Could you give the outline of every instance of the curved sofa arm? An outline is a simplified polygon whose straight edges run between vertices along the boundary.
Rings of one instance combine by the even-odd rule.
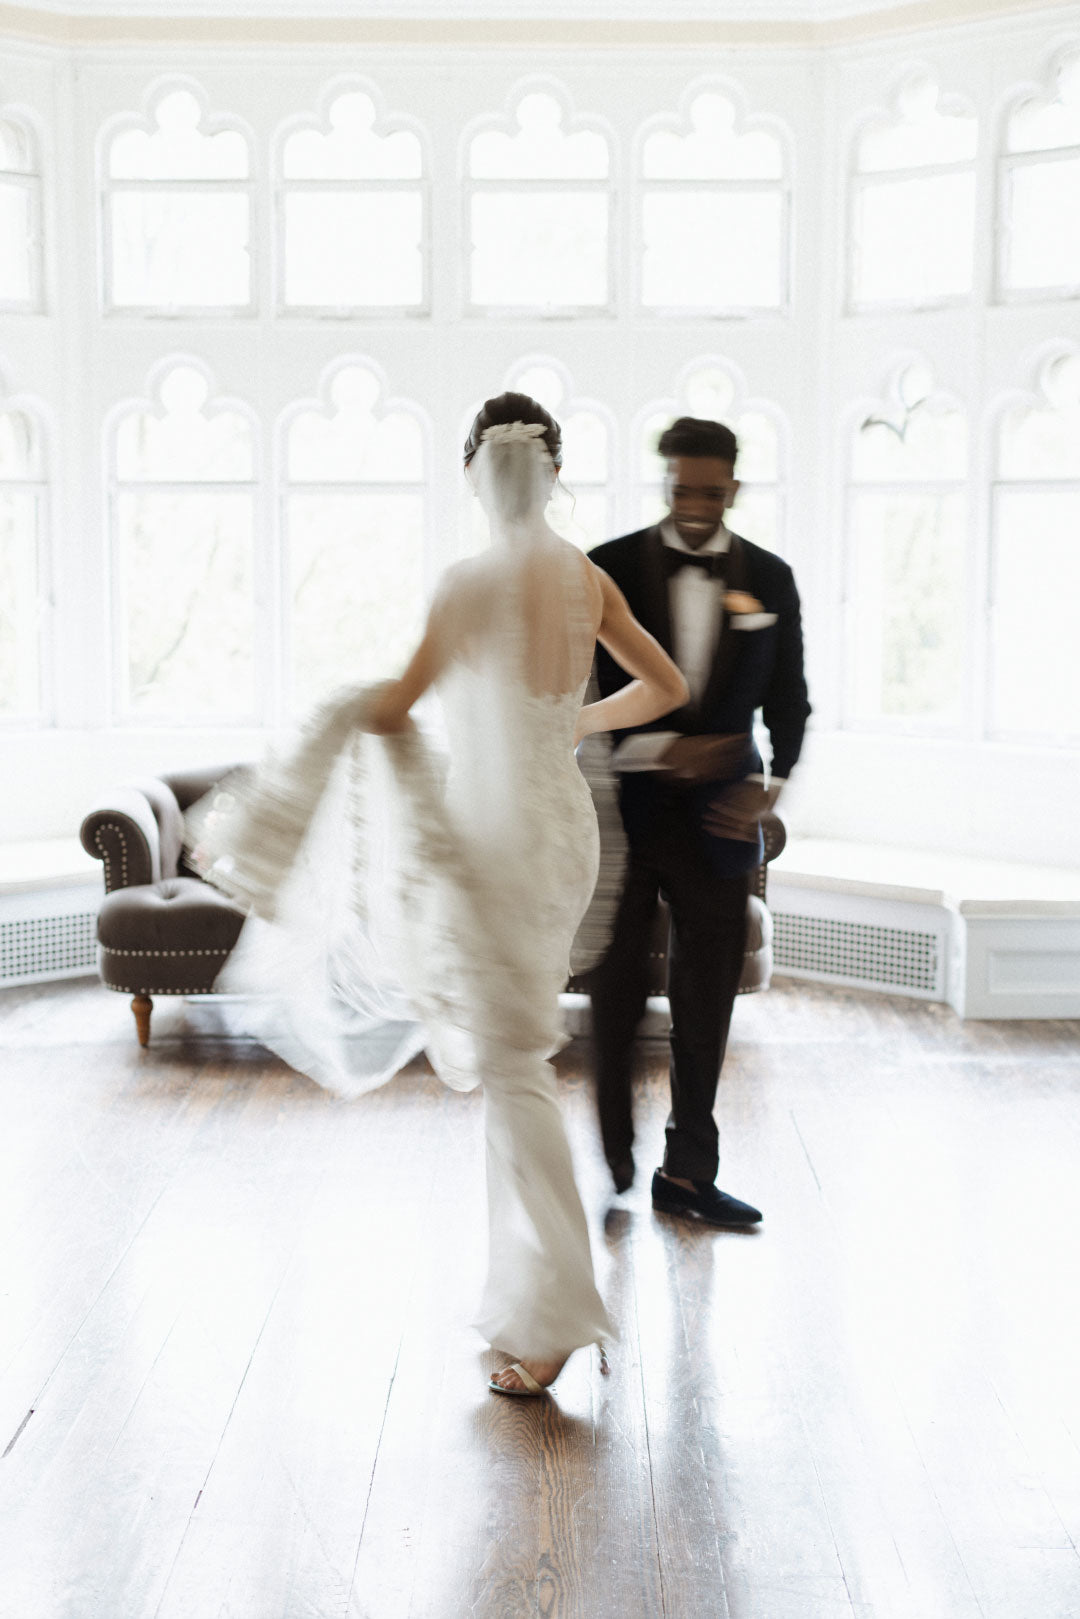
[[[769,811],[762,818],[762,829],[764,845],[764,863],[767,864],[777,857],[784,849],[787,839],[786,827],[780,816],[773,811]]]
[[[81,844],[89,854],[103,861],[106,891],[159,881],[162,875],[160,834],[156,818],[148,798],[137,788],[129,786],[113,791],[107,802],[94,807],[83,820],[80,830]]]
[[[772,810],[762,816],[761,823],[764,846],[764,852],[762,862],[751,875],[751,892],[764,903],[766,899],[767,865],[782,852],[787,840],[786,828],[781,818]]]

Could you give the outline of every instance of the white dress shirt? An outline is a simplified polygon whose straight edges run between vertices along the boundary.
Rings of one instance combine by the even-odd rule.
[[[667,581],[669,610],[673,643],[671,655],[690,686],[691,701],[697,704],[703,699],[719,643],[725,581],[711,578],[703,569],[687,567],[678,569]],[[673,731],[652,731],[631,735],[616,746],[611,760],[615,770],[628,773],[661,769],[663,753],[681,734]],[[722,523],[696,551],[681,539],[670,516],[659,525],[663,545],[695,555],[727,553],[733,536]],[[775,615],[758,615],[746,621],[748,628],[775,621]],[[766,776],[757,772],[745,779],[766,786]],[[770,784],[778,792],[784,779],[772,775]]]
[[[687,680],[693,703],[700,703],[705,693],[718,646],[722,620],[722,599],[726,588],[725,581],[711,578],[701,569],[686,566],[673,574],[668,581],[669,605],[673,642],[672,656]],[[726,553],[730,548],[731,534],[722,523],[695,553],[679,536],[672,519],[668,517],[660,525],[663,545],[694,554]],[[765,621],[765,614],[744,621],[749,629]],[[765,775],[754,773],[747,780],[764,785]],[[784,779],[772,775],[772,786],[778,791]]]
[[[688,682],[692,701],[699,705],[705,692],[717,649],[720,630],[724,581],[710,577],[701,569],[687,566],[680,569],[668,579],[668,597],[673,641],[672,656]],[[723,524],[696,550],[682,541],[670,516],[661,523],[661,536],[664,546],[693,555],[724,554],[730,548],[731,534]]]

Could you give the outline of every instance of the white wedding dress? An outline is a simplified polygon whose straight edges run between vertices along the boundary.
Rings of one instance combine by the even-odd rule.
[[[544,526],[540,446],[531,439],[479,450],[497,536],[490,552],[448,572],[431,615],[447,657],[438,685],[446,726],[445,751],[416,730],[376,737],[363,729],[375,687],[340,692],[311,717],[299,740],[197,827],[197,853],[205,875],[250,905],[252,913],[222,986],[259,995],[261,1037],[296,1067],[341,1094],[353,1096],[384,1082],[422,1048],[448,1085],[484,1089],[490,1263],[476,1324],[491,1344],[518,1357],[554,1359],[613,1333],[594,1281],[589,1238],[549,1058],[562,1042],[557,999],[569,973],[571,947],[597,886],[599,839],[593,799],[573,752],[573,732],[591,664],[596,613],[586,561]],[[599,955],[618,881],[609,873],[585,954]],[[518,517],[499,525],[500,502]]]

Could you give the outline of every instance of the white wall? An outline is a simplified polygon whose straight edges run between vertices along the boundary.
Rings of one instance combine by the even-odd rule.
[[[497,389],[520,356],[540,351],[565,360],[578,392],[607,402],[620,424],[619,530],[638,526],[633,504],[631,424],[647,401],[671,395],[680,369],[704,355],[720,354],[746,377],[748,393],[776,403],[788,428],[786,547],[805,598],[814,728],[788,807],[796,831],[1080,865],[1080,759],[1075,751],[985,743],[974,706],[963,737],[880,737],[841,730],[840,654],[846,415],[850,402],[880,389],[897,358],[916,351],[932,358],[938,382],[969,407],[977,522],[984,523],[991,422],[1003,394],[1031,386],[1036,355],[1050,341],[1080,337],[1076,303],[993,307],[980,295],[969,309],[857,319],[843,315],[845,175],[853,126],[869,107],[889,104],[904,73],[919,67],[971,102],[981,119],[982,232],[990,229],[996,131],[1003,106],[1026,82],[1041,79],[1053,49],[1080,36],[1080,6],[1072,23],[1011,20],[828,50],[513,50],[170,47],[60,50],[0,40],[0,104],[28,113],[44,134],[48,314],[0,317],[0,386],[41,401],[53,479],[55,728],[0,739],[5,764],[0,839],[72,833],[88,803],[118,776],[250,754],[258,735],[189,728],[121,729],[109,727],[109,596],[105,549],[103,424],[117,402],[143,396],[149,371],[168,353],[192,353],[210,364],[219,392],[251,401],[264,423],[263,459],[272,456],[274,423],[292,400],[314,394],[323,368],[345,353],[365,354],[384,370],[389,393],[417,400],[433,420],[432,571],[458,521],[458,423],[471,401]],[[238,116],[252,131],[262,201],[272,138],[284,119],[314,107],[331,77],[354,72],[376,84],[386,110],[417,116],[429,132],[434,240],[440,244],[431,320],[283,320],[271,314],[269,209],[258,207],[255,244],[262,315],[204,322],[100,315],[96,154],[100,129],[114,114],[139,110],[154,79],[180,71],[205,87],[211,109]],[[737,87],[750,114],[770,114],[791,132],[794,161],[794,298],[789,314],[743,321],[662,321],[633,314],[631,295],[634,139],[646,118],[675,109],[691,83],[715,75]],[[509,321],[458,318],[464,262],[459,187],[462,130],[479,114],[500,112],[516,83],[541,73],[565,84],[578,111],[603,118],[614,133],[619,305],[614,319]]]

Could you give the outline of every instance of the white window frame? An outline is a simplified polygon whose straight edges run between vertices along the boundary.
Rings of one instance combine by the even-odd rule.
[[[207,366],[192,357],[175,355],[155,368],[150,396],[122,401],[111,411],[106,426],[106,538],[113,651],[109,699],[110,722],[115,728],[193,731],[225,728],[232,730],[268,723],[272,717],[272,631],[267,619],[265,489],[265,473],[261,463],[260,422],[246,401],[216,394]],[[203,714],[183,715],[140,713],[130,704],[129,679],[130,665],[127,583],[120,558],[118,516],[119,498],[125,494],[246,493],[252,496],[252,655],[254,706],[250,712],[220,720]],[[191,367],[206,376],[209,390],[202,413],[207,417],[226,412],[243,415],[251,431],[252,477],[247,480],[122,480],[117,473],[117,440],[121,423],[133,415],[167,415],[156,395],[162,382],[176,367]]]
[[[1017,170],[1027,166],[1044,165],[1061,161],[1080,160],[1080,141],[1069,146],[1021,152],[1009,152],[1009,127],[1013,116],[1032,100],[1046,104],[1052,99],[1047,80],[1053,84],[1066,67],[1080,64],[1080,52],[1074,48],[1057,53],[1042,85],[1029,84],[1022,93],[1011,97],[1000,118],[997,151],[995,290],[996,303],[1005,304],[1029,304],[1080,297],[1080,267],[1075,279],[1067,283],[1031,288],[1011,288],[1007,281],[1007,265],[1012,236],[1012,179]]]
[[[607,453],[608,475],[605,482],[585,482],[577,485],[583,495],[598,495],[603,497],[607,531],[603,538],[610,538],[616,521],[618,453],[619,449],[617,422],[611,409],[598,399],[579,395],[576,391],[572,375],[565,363],[556,356],[544,353],[534,353],[523,356],[505,374],[503,388],[507,391],[521,391],[520,382],[531,370],[543,368],[555,372],[562,381],[564,392],[557,411],[553,411],[564,430],[567,421],[577,414],[590,414],[602,420],[607,436]],[[576,488],[563,484],[568,496],[573,501]]]
[[[577,414],[591,414],[603,422],[607,435],[608,478],[603,482],[578,482],[563,485],[573,503],[579,491],[582,496],[598,496],[602,498],[605,520],[605,533],[597,538],[590,538],[590,548],[613,536],[615,530],[618,488],[616,476],[619,450],[617,425],[611,410],[599,400],[572,394],[562,405],[559,419],[561,425]]]
[[[977,240],[978,220],[976,215],[972,245],[972,283],[968,292],[961,294],[937,294],[927,297],[861,302],[857,295],[863,247],[859,226],[862,194],[877,185],[970,173],[977,211],[981,130],[976,122],[976,150],[971,158],[947,163],[919,165],[863,173],[858,167],[859,149],[865,134],[876,125],[894,124],[900,121],[899,109],[895,104],[888,116],[879,115],[862,120],[850,143],[847,183],[848,213],[846,236],[847,245],[846,313],[853,316],[878,316],[905,312],[963,308],[975,304],[979,283],[978,244]]]
[[[394,494],[420,495],[422,503],[422,577],[426,598],[445,558],[432,555],[432,462],[430,436],[424,415],[412,399],[387,396],[383,369],[369,357],[353,354],[334,361],[323,373],[316,396],[292,402],[279,419],[275,435],[277,468],[275,487],[276,538],[274,576],[274,645],[277,650],[274,674],[274,713],[277,720],[295,721],[298,711],[293,697],[292,606],[290,583],[291,542],[288,509],[292,495]],[[420,431],[425,475],[419,482],[348,480],[293,480],[289,474],[289,437],[296,419],[309,412],[331,417],[330,392],[334,378],[342,371],[354,368],[366,369],[379,383],[377,402],[372,413],[377,421],[394,414],[407,414],[416,421]]]
[[[100,279],[102,313],[107,319],[228,321],[254,317],[258,311],[258,261],[260,185],[255,160],[255,144],[249,130],[233,115],[207,115],[207,99],[200,87],[185,80],[154,84],[146,98],[146,113],[142,116],[125,115],[109,122],[99,139],[98,210],[101,260]],[[121,194],[155,194],[178,195],[187,193],[215,196],[244,195],[248,204],[249,291],[246,303],[233,305],[130,305],[113,302],[112,197]],[[225,132],[238,134],[244,141],[248,157],[248,173],[245,179],[168,178],[158,179],[113,178],[109,169],[113,140],[134,128],[152,134],[156,128],[155,111],[163,99],[179,89],[193,95],[202,110],[198,128],[207,138]]]
[[[959,494],[965,497],[964,548],[966,558],[970,558],[972,518],[972,503],[969,497],[969,479],[902,480],[856,482],[852,475],[853,436],[849,444],[845,497],[842,619],[844,647],[841,730],[856,735],[866,735],[958,738],[966,734],[970,665],[974,650],[970,608],[961,623],[959,692],[955,718],[947,719],[909,715],[859,715],[856,694],[857,676],[855,620],[859,612],[857,540],[855,534],[855,512],[858,498],[867,494],[881,496],[938,497]]]
[[[430,162],[425,132],[416,119],[401,114],[385,115],[381,97],[376,88],[366,83],[337,83],[323,96],[321,114],[293,119],[277,133],[274,143],[273,213],[274,217],[274,308],[278,319],[364,320],[429,319],[431,314],[432,247]],[[357,192],[418,194],[421,206],[421,298],[416,304],[386,305],[348,304],[332,305],[287,303],[285,293],[286,235],[286,197],[291,193],[345,195]],[[376,109],[372,132],[381,137],[403,131],[413,134],[419,143],[422,170],[419,178],[309,179],[284,176],[285,145],[294,134],[312,129],[326,136],[330,131],[329,114],[338,97],[356,91],[368,95]]]
[[[1080,511],[1080,480],[1050,479],[1031,480],[995,478],[991,488],[991,531],[989,551],[989,596],[987,611],[990,626],[996,628],[1000,547],[1000,505],[1002,495],[1007,492],[1043,493],[1074,492]],[[994,702],[994,634],[988,640],[988,653],[984,676],[984,705],[987,718],[984,739],[993,743],[1019,743],[1030,747],[1063,750],[1080,748],[1080,709],[1077,714],[1078,724],[1072,732],[1063,733],[1026,727],[1018,731],[997,725]]]
[[[990,516],[987,619],[992,631],[987,638],[986,664],[983,673],[983,694],[986,719],[984,737],[988,742],[1015,743],[1058,750],[1080,748],[1080,709],[1076,729],[1070,733],[1038,732],[1029,726],[1020,732],[997,726],[994,705],[994,633],[996,627],[1001,530],[999,514],[1002,494],[1018,491],[1034,493],[1074,492],[1080,512],[1080,470],[1076,478],[1008,478],[1001,475],[1002,435],[1009,410],[1019,407],[1046,409],[1051,405],[1044,391],[1038,389],[1011,397],[995,414],[993,425],[994,444],[993,457],[994,474],[990,486]],[[1066,349],[1050,357],[1050,363],[1067,355]]]
[[[0,181],[7,187],[25,191],[27,195],[29,231],[26,247],[30,288],[27,300],[0,298],[0,314],[39,313],[43,311],[44,249],[41,143],[33,126],[14,109],[0,109],[0,121],[16,129],[26,139],[30,166],[27,170],[0,170]]]
[[[1080,266],[1074,280],[1067,283],[1029,288],[1012,288],[1007,281],[1008,254],[1012,239],[1012,180],[1016,172],[1023,167],[1043,166],[1066,161],[1080,161],[1080,143],[1069,147],[1052,148],[1041,151],[1018,153],[1000,152],[999,159],[997,254],[997,300],[1004,304],[1026,304],[1080,297]]]
[[[680,113],[674,117],[666,115],[651,120],[639,130],[635,143],[634,172],[635,176],[633,265],[634,303],[636,312],[645,319],[713,321],[717,320],[780,317],[790,315],[793,278],[793,198],[791,152],[787,129],[769,116],[745,117],[742,96],[730,85],[699,82],[684,96]],[[644,209],[646,196],[653,193],[663,195],[707,191],[723,195],[781,193],[780,301],[776,304],[752,305],[646,305],[643,301],[643,270],[645,246]],[[712,92],[721,95],[735,107],[735,128],[742,134],[761,131],[774,137],[781,149],[782,173],[778,179],[645,178],[644,153],[647,138],[659,132],[688,133],[692,130],[691,110],[698,97]]]
[[[45,730],[54,723],[54,623],[55,605],[51,537],[51,482],[49,475],[46,440],[40,412],[28,401],[18,396],[0,396],[0,415],[18,414],[27,419],[38,443],[42,475],[38,478],[0,479],[0,493],[14,491],[31,495],[35,518],[32,542],[36,574],[36,610],[33,636],[36,646],[36,705],[31,709],[0,716],[0,731]]]
[[[550,321],[613,320],[619,308],[618,251],[618,199],[614,182],[616,146],[612,132],[600,118],[575,114],[566,88],[547,79],[519,82],[507,97],[506,110],[502,115],[485,115],[471,122],[464,131],[460,149],[462,312],[468,318],[494,322],[527,319]],[[606,273],[607,297],[603,304],[588,305],[482,304],[472,299],[472,203],[474,196],[509,191],[532,197],[547,194],[603,194],[607,210]],[[471,172],[471,149],[475,137],[493,131],[514,135],[517,108],[528,95],[539,93],[553,98],[562,110],[561,128],[565,136],[586,131],[602,136],[608,155],[608,173],[603,179],[474,177]]]

